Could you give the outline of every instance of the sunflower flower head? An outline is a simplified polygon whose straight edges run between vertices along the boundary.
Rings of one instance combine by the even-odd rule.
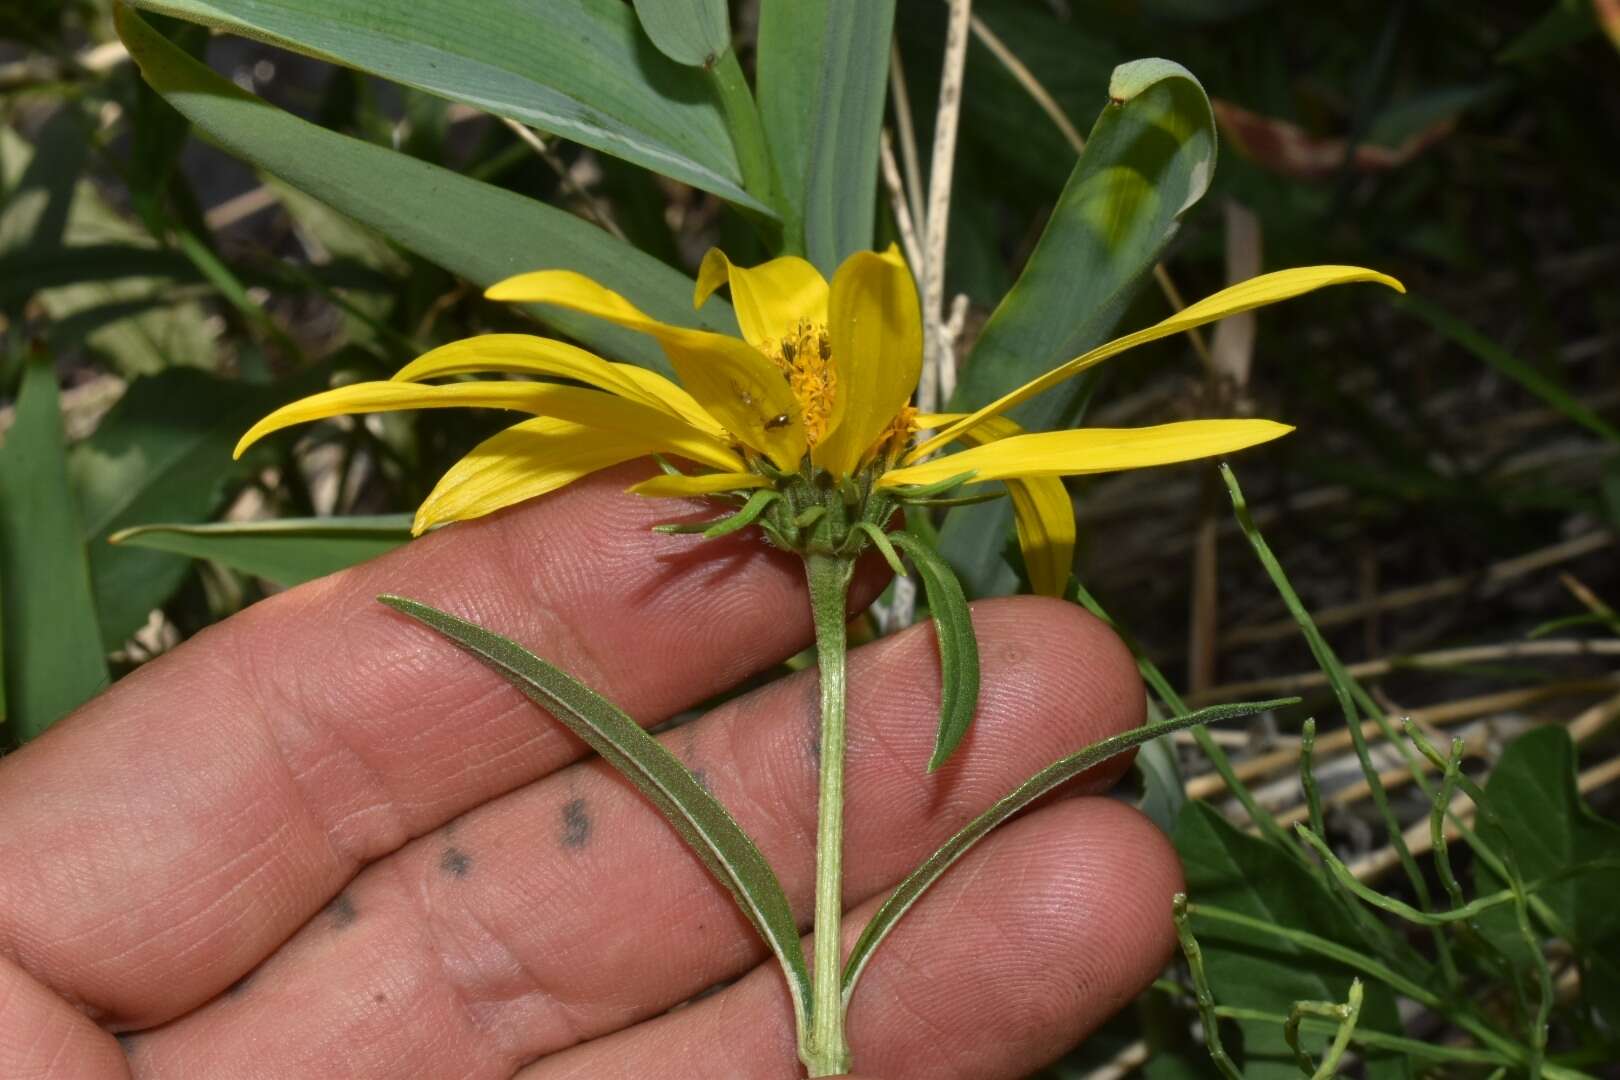
[[[569,309],[649,335],[660,344],[679,381],[545,337],[494,333],[441,346],[410,363],[388,380],[352,384],[294,402],[265,417],[243,436],[236,453],[280,427],[344,414],[455,406],[506,409],[530,416],[479,444],[443,477],[416,513],[415,531],[492,512],[630,459],[656,455],[664,472],[629,489],[647,497],[705,497],[730,510],[716,522],[665,529],[718,535],[756,524],[774,544],[804,553],[851,557],[880,537],[889,518],[902,503],[933,504],[963,485],[1000,484],[1010,498],[1032,584],[1039,593],[1059,594],[1067,583],[1076,530],[1063,476],[1158,465],[1229,453],[1286,434],[1289,426],[1260,419],[1199,420],[1134,429],[1084,429],[1027,433],[1005,415],[1023,401],[1128,348],[1328,285],[1370,280],[1401,290],[1394,278],[1354,266],[1320,266],[1271,273],[1230,287],[1156,324],[1086,352],[971,413],[921,415],[910,405],[922,367],[922,323],[912,273],[893,245],[885,252],[856,252],[840,265],[830,282],[801,257],[783,256],[751,268],[737,267],[715,248],[701,262],[692,302],[701,310],[719,288],[729,288],[738,336],[661,321],[584,274],[547,269],[508,278],[486,291],[492,299]]]

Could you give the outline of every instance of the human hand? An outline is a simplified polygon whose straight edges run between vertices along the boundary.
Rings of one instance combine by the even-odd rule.
[[[267,599],[136,672],[0,766],[0,1075],[8,1078],[507,1078],[785,1078],[801,1075],[783,976],[727,892],[630,785],[494,673],[373,597],[396,591],[511,635],[650,724],[694,706],[809,644],[812,630],[798,561],[747,538],[707,542],[648,533],[648,525],[681,516],[674,505],[619,494],[646,466],[628,466],[492,517],[434,533],[383,559]],[[851,1004],[849,1037],[859,1069],[888,1079],[1019,1077],[1054,1057],[1117,1010],[1158,972],[1171,950],[1170,898],[1181,882],[1170,846],[1146,820],[1113,799],[1072,797],[1046,802],[974,848],[917,904],[875,955]],[[918,626],[851,655],[845,884],[850,941],[890,887],[961,825],[1034,771],[1080,746],[1142,722],[1142,694],[1130,658],[1110,633],[1071,604],[1025,597],[974,605],[984,680],[976,726],[945,768],[929,776],[939,680],[932,631]],[[808,671],[754,691],[662,736],[758,842],[806,926],[812,903],[817,688]],[[1102,790],[1124,767],[1118,759],[1071,784],[1070,796]],[[679,1009],[673,1007],[725,979],[731,984]],[[879,583],[870,575],[855,591],[864,605]]]

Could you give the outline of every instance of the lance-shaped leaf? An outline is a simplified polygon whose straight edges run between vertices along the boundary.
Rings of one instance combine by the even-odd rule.
[[[634,0],[635,11],[646,34],[666,57],[683,66],[712,68],[730,45],[730,26],[727,0]]]
[[[1041,237],[1017,281],[996,308],[963,368],[951,411],[972,412],[1106,339],[1176,233],[1181,215],[1202,197],[1210,184],[1215,162],[1215,123],[1207,96],[1195,78],[1181,66],[1162,60],[1140,60],[1117,67],[1110,83],[1110,100],[1098,118]],[[1004,503],[952,510],[943,529],[942,550],[977,596],[1009,591],[1016,582],[1001,555],[1012,512]],[[1023,404],[1010,415],[1029,431],[1049,430],[1071,413],[1085,385],[1078,381]]]
[[[0,571],[5,591],[0,600],[0,623],[3,627],[6,713],[12,732],[21,740],[31,739],[108,684],[108,673],[97,623],[81,526],[67,474],[64,437],[55,372],[47,359],[37,357],[26,364],[14,420],[0,448]]]
[[[742,190],[740,169],[719,109],[703,74],[675,63],[648,46],[633,11],[620,0],[551,0],[539,5],[519,0],[368,0],[363,4],[307,0],[137,0],[139,5],[374,74],[536,127],[712,192],[756,210],[767,210]]]
[[[659,810],[733,896],[783,966],[801,1032],[809,1023],[810,983],[797,926],[780,883],[757,847],[726,810],[670,752],[611,702],[511,640],[421,603],[397,596],[383,596],[378,599],[440,633],[503,675],[528,697],[547,710],[634,784]]]
[[[152,524],[123,529],[108,537],[110,543],[174,553],[197,559],[208,559],[288,587],[330,574],[392,550],[411,539],[411,515],[379,515],[332,518],[296,518],[250,522]]]
[[[894,0],[827,0],[806,5],[826,12],[818,33],[798,47],[819,46],[819,64],[815,75],[813,125],[807,153],[802,162],[803,190],[786,189],[784,198],[803,206],[805,249],[809,258],[828,278],[847,255],[873,246],[880,130],[885,102],[895,4]],[[761,91],[767,136],[775,153],[781,141],[769,128],[782,87],[769,88],[762,80]],[[783,5],[799,0],[776,0]]]
[[[569,213],[375,145],[309,124],[247,93],[185,54],[124,6],[116,8],[118,31],[148,82],[211,140],[422,256],[481,286],[518,273],[546,268],[576,270],[624,296],[659,321],[735,333],[730,307],[712,299],[698,315],[691,309],[692,279]],[[667,372],[668,366],[658,345],[644,336],[586,316],[546,306],[534,309],[546,322],[609,356]]]
[[[1161,723],[1148,725],[1098,742],[1043,769],[961,829],[897,886],[866,926],[849,955],[843,978],[843,993],[846,1006],[871,955],[910,907],[947,869],[993,829],[1042,796],[1098,764],[1157,737],[1194,726],[1239,718],[1298,702],[1298,697],[1209,707]]]
[[[908,533],[896,532],[889,535],[890,541],[908,556],[922,577],[930,610],[934,620],[941,667],[941,697],[940,720],[934,750],[928,766],[930,772],[937,770],[948,758],[966,734],[975,716],[980,686],[980,661],[971,617],[962,587],[948,563],[927,543]]]

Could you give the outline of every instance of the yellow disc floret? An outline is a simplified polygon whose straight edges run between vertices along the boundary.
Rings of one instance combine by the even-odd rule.
[[[783,372],[800,407],[808,444],[814,446],[825,433],[832,409],[836,385],[836,377],[831,361],[831,343],[826,325],[801,318],[789,332],[766,349],[767,354]]]

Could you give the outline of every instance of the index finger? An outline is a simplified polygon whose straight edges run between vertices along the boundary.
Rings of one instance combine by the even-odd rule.
[[[390,556],[271,598],[202,634],[132,675],[0,765],[0,819],[14,826],[0,836],[0,953],[113,1027],[145,1027],[181,1014],[231,985],[330,900],[359,867],[465,811],[577,758],[584,748],[508,685],[469,658],[453,657],[373,598],[382,591],[408,594],[512,636],[608,696],[645,724],[667,717],[794,653],[811,639],[808,605],[797,560],[746,537],[705,543],[648,532],[655,522],[690,515],[691,506],[624,496],[620,489],[648,472],[645,463],[604,474],[542,500],[422,538]]]

